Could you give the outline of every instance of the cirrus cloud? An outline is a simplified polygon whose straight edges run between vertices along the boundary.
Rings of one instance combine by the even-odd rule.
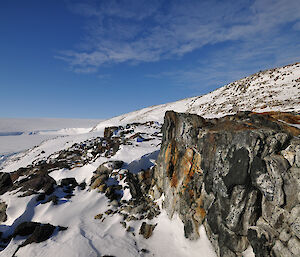
[[[85,39],[81,42],[81,47],[61,51],[56,57],[67,62],[75,72],[96,72],[98,68],[104,65],[110,65],[122,63],[129,63],[154,62],[167,59],[180,58],[189,53],[208,45],[212,45],[224,42],[240,42],[243,50],[251,43],[251,48],[261,46],[261,42],[271,42],[278,39],[287,24],[295,22],[300,19],[300,6],[298,0],[265,0],[223,1],[217,0],[195,1],[190,0],[158,1],[137,0],[121,1],[112,0],[108,1],[96,1],[80,2],[69,1],[68,6],[71,11],[87,18]],[[279,53],[282,45],[272,44],[274,54]],[[299,27],[297,22],[294,26],[294,32]],[[288,33],[284,33],[285,37],[290,40]],[[256,54],[254,50],[253,56]]]

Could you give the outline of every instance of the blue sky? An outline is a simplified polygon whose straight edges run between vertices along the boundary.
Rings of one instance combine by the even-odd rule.
[[[107,118],[152,105],[160,104],[207,93],[225,84],[264,69],[275,67],[300,61],[300,7],[299,0],[246,0],[242,1],[220,0],[195,1],[183,0],[164,1],[152,0],[93,0],[89,1],[37,0],[1,0],[0,5],[0,117],[59,117],[82,118]]]

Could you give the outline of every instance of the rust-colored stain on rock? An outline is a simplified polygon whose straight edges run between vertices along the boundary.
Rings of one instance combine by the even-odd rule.
[[[193,150],[189,148],[188,148],[185,153],[181,161],[180,166],[182,170],[184,175],[187,176],[189,173],[191,169],[192,165],[193,154]]]
[[[171,187],[177,187],[178,183],[178,178],[176,173],[174,172],[171,179]]]
[[[195,201],[197,204],[197,206],[195,210],[196,211],[194,215],[194,218],[201,224],[203,221],[206,215],[206,212],[204,208],[203,207],[203,195],[202,195],[197,199]]]
[[[172,143],[169,143],[165,152],[165,156],[166,170],[167,173],[169,178],[171,178],[171,185],[172,187],[176,187],[178,183],[178,178],[176,172],[175,167],[177,163],[178,155],[178,151],[175,143],[174,142],[170,142]]]

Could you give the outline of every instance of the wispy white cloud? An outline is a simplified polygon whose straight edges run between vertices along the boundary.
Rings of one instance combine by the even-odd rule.
[[[253,48],[261,46],[261,42],[278,40],[279,35],[283,34],[288,39],[290,35],[281,31],[286,24],[300,20],[300,9],[299,0],[269,0],[221,1],[217,0],[195,1],[182,0],[166,1],[128,0],[124,1],[111,0],[107,1],[69,2],[69,7],[73,12],[85,16],[89,21],[86,31],[86,36],[81,48],[72,50],[62,51],[58,57],[67,62],[74,71],[83,70],[93,72],[102,65],[124,63],[154,62],[164,59],[177,58],[209,44],[215,44],[230,41],[239,41],[242,49]],[[278,49],[282,49],[282,45],[272,43],[271,49],[265,44],[263,48],[271,53],[279,53]],[[251,52],[244,53],[240,51],[240,55],[234,54],[232,58],[249,58]],[[298,31],[299,26],[297,22],[294,26],[294,31]],[[255,50],[253,56],[259,54]]]
[[[222,48],[211,53],[204,59],[200,59],[197,65],[190,67],[169,70],[147,75],[148,77],[161,80],[162,79],[168,79],[172,81],[174,85],[190,89],[196,95],[210,92],[211,91],[226,84],[252,74],[258,71],[280,66],[292,63],[299,62],[300,58],[300,44],[283,37],[279,37],[274,40],[274,38],[268,39],[264,38],[259,40],[253,39],[248,41],[243,44],[235,45],[227,47],[225,52]],[[283,48],[279,46],[286,46]]]

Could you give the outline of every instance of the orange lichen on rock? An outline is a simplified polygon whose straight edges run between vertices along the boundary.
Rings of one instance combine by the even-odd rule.
[[[177,162],[178,156],[178,151],[176,146],[174,142],[170,142],[172,143],[169,143],[165,152],[165,156],[166,170],[169,177],[172,178],[175,171],[175,166]]]
[[[294,136],[299,136],[300,134],[300,129],[299,129],[293,125],[299,125],[300,123],[300,115],[298,114],[291,113],[279,112],[271,111],[273,112],[269,112],[257,113],[255,114],[262,115],[266,118],[274,122],[278,122],[282,128]]]
[[[192,166],[193,152],[193,150],[189,148],[188,147],[181,161],[180,166],[183,172],[183,173],[185,176],[188,175]]]
[[[177,172],[174,172],[171,179],[171,187],[177,187],[178,183],[178,177],[176,173]]]
[[[197,207],[196,207],[194,216],[195,220],[196,220],[201,224],[203,221],[206,215],[206,212],[203,207],[203,199],[202,195],[197,199],[195,201],[197,205]]]
[[[203,174],[203,172],[201,168],[201,155],[197,152],[195,152],[193,157],[192,166],[191,171],[192,169],[193,174],[195,173],[199,173]]]
[[[268,115],[277,120],[281,120],[287,122],[285,123],[296,124],[300,124],[300,116],[299,114],[295,114],[282,112],[278,112],[272,111],[273,112],[268,112],[258,113],[256,114],[264,115]]]
[[[221,131],[239,131],[249,129],[254,129],[251,127],[249,127],[249,124],[243,124],[235,123],[229,120],[225,120],[218,123],[218,124],[211,128],[209,129],[212,131],[218,132]]]
[[[173,144],[169,143],[166,149],[165,154],[165,163],[167,163],[167,165],[170,161],[171,155],[171,151],[172,145]]]
[[[195,196],[195,194],[193,190],[191,189],[189,189],[189,195],[191,199],[192,197],[192,200]]]
[[[201,169],[201,158],[200,154],[196,152],[192,149],[191,148],[187,148],[183,157],[181,160],[180,167],[180,172],[182,172],[184,179],[183,185],[186,187],[190,181],[193,177],[196,172],[199,173],[203,173]]]

